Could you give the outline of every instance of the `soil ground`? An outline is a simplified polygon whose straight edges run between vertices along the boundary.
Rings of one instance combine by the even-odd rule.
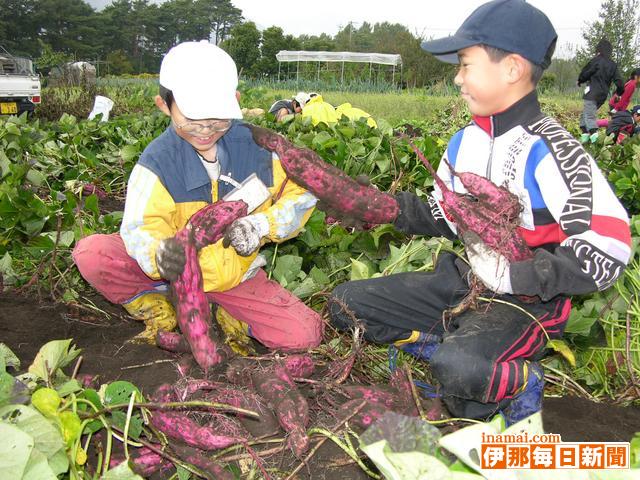
[[[126,317],[122,308],[94,299],[98,307],[110,313],[112,318],[86,310],[43,302],[9,293],[1,293],[0,298],[0,341],[6,344],[19,356],[24,369],[31,363],[40,347],[50,340],[72,338],[77,346],[83,350],[83,358],[80,373],[100,374],[102,383],[119,379],[130,381],[139,387],[143,393],[153,392],[157,386],[163,383],[174,383],[178,378],[176,355],[161,350],[154,346],[133,344],[125,342],[143,329],[142,325]],[[636,432],[640,432],[640,407],[621,407],[605,403],[596,403],[576,397],[546,398],[543,410],[544,425],[547,432],[561,434],[563,441],[629,441]],[[356,465],[345,465],[347,457],[329,441],[313,456],[308,469],[304,468],[297,478],[323,479],[328,477],[333,480],[367,478]],[[298,464],[298,460],[283,456],[277,460],[281,469],[289,469]]]

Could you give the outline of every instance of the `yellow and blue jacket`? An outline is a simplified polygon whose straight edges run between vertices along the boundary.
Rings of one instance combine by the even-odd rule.
[[[190,217],[201,208],[222,198],[254,172],[268,188],[272,196],[253,212],[266,214],[270,228],[265,241],[281,242],[298,234],[310,216],[317,200],[313,195],[290,180],[286,182],[286,175],[276,154],[259,147],[252,139],[250,131],[235,120],[232,127],[217,143],[217,155],[221,174],[217,181],[211,180],[196,151],[190,144],[176,134],[174,127],[170,126],[145,149],[131,174],[128,184],[124,215],[120,233],[129,255],[135,259],[145,273],[153,279],[161,279],[155,260],[156,250],[160,241],[173,236],[186,225]],[[258,253],[246,257],[239,256],[233,248],[223,248],[220,241],[201,250],[199,256],[205,291],[224,291],[239,285]]]
[[[322,95],[316,95],[308,101],[302,110],[302,118],[310,117],[314,126],[321,122],[328,124],[337,123],[343,115],[354,121],[362,118],[367,120],[367,124],[371,127],[376,128],[377,124],[370,114],[363,110],[352,106],[350,103],[344,103],[335,108],[330,104],[324,101]]]

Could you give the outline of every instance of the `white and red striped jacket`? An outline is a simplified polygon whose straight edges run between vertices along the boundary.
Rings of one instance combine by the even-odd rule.
[[[513,293],[519,295],[537,295],[545,301],[558,295],[582,294],[607,288],[618,278],[630,258],[631,242],[628,215],[590,154],[585,151],[581,144],[555,120],[541,113],[536,93],[532,92],[507,110],[490,117],[479,117],[452,137],[444,155],[457,172],[472,172],[490,179],[496,184],[505,186],[520,198],[522,208],[519,231],[535,254],[532,260],[511,263],[510,274]],[[411,194],[400,194],[401,214],[395,224],[406,232],[451,236],[455,235],[456,225],[446,218],[440,206],[441,193],[436,186],[427,205]],[[460,181],[452,175],[445,162],[441,162],[437,173],[450,188],[460,193],[467,193]]]

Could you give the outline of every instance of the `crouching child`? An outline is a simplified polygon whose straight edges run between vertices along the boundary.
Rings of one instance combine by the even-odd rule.
[[[561,338],[571,309],[570,296],[586,294],[610,287],[623,271],[630,257],[630,233],[628,216],[591,156],[557,121],[541,112],[535,86],[550,62],[558,36],[546,15],[523,0],[495,0],[476,8],[453,36],[424,43],[422,48],[436,55],[456,54],[459,67],[455,80],[474,120],[451,138],[443,158],[459,173],[470,172],[483,176],[518,196],[521,206],[517,231],[532,251],[531,259],[511,262],[484,243],[465,246],[468,263],[450,253],[441,254],[433,272],[413,272],[341,284],[333,291],[330,306],[331,320],[339,329],[351,328],[353,315],[363,323],[367,341],[393,345],[429,362],[445,404],[454,416],[485,419],[501,412],[509,425],[541,410],[545,375],[540,362],[548,340]],[[400,211],[394,225],[405,233],[456,238],[458,229],[443,206],[443,192],[436,186],[426,202],[408,191],[397,195]],[[445,314],[460,304],[478,280],[484,291],[477,305],[449,318]],[[462,194],[467,193],[459,178],[455,177],[445,161],[440,162],[437,173],[449,189]]]

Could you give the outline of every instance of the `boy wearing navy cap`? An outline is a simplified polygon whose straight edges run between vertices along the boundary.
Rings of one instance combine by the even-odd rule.
[[[453,36],[423,43],[422,48],[442,58],[456,54],[460,65],[455,80],[474,120],[451,138],[443,158],[458,172],[474,172],[518,195],[522,206],[518,231],[533,252],[533,259],[513,263],[483,243],[467,246],[468,264],[450,253],[441,254],[433,272],[413,272],[342,284],[334,290],[330,309],[333,323],[343,330],[351,326],[350,316],[344,310],[345,304],[365,326],[365,338],[372,342],[389,343],[430,362],[431,371],[440,384],[440,394],[451,413],[458,417],[485,418],[501,412],[509,426],[541,409],[545,376],[539,362],[549,339],[561,338],[570,312],[570,296],[607,289],[620,276],[630,257],[629,218],[592,158],[559,123],[541,112],[535,86],[550,62],[558,36],[545,14],[522,0],[495,0],[476,8]],[[400,211],[394,225],[406,233],[456,238],[457,227],[441,208],[442,193],[436,185],[426,202],[408,191],[397,195]],[[443,313],[459,304],[468,293],[473,276],[484,285],[492,301],[467,310],[445,322]],[[440,162],[437,174],[452,191],[467,193],[460,181],[455,179],[445,161]]]

